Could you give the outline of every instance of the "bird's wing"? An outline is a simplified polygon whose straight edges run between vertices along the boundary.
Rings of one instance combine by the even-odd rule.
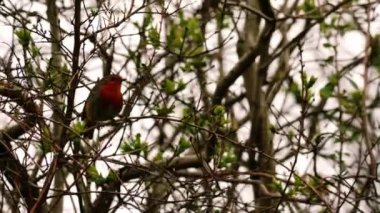
[[[100,82],[99,80],[91,90],[83,108],[81,116],[82,120],[87,121],[91,120],[91,113],[88,113],[94,110],[92,109],[91,109],[94,102],[96,102],[97,99],[99,99],[99,88]]]

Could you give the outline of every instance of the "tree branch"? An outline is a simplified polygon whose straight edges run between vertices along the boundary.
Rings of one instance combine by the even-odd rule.
[[[13,149],[10,143],[12,141],[28,131],[36,125],[39,116],[42,114],[31,98],[19,88],[8,82],[0,82],[0,95],[6,97],[15,102],[24,109],[26,116],[22,121],[17,121],[17,124],[0,132],[0,171],[2,171],[7,179],[12,185],[17,190],[21,193],[21,195],[25,200],[28,209],[30,210],[35,203],[39,193],[36,183],[33,183],[30,179],[25,167],[24,167],[12,153]]]

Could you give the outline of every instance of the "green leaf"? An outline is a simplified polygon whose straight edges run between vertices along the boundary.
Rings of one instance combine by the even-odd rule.
[[[164,106],[154,106],[154,110],[156,111],[157,115],[162,116],[167,116],[172,113],[174,112],[175,106],[173,103],[169,108],[165,103]]]
[[[93,166],[93,165],[89,167],[87,171],[87,172],[90,178],[91,177],[99,177],[100,175],[97,170],[95,166]]]
[[[216,115],[224,115],[225,113],[225,109],[223,105],[216,105],[213,110],[213,114]]]
[[[205,57],[197,57],[191,60],[192,66],[193,66],[198,69],[202,68],[207,66],[207,64],[205,60]]]
[[[196,118],[196,114],[189,108],[184,108],[182,111],[182,118],[181,120],[183,121],[180,127],[185,132],[192,134],[197,134],[198,130],[193,126],[186,123],[188,123],[192,124]]]
[[[326,33],[330,28],[330,26],[324,21],[326,20],[323,20],[320,25],[320,30],[322,33]]]
[[[41,55],[40,50],[42,48],[39,48],[34,45],[32,45],[31,50],[31,54],[33,58],[34,58]]]
[[[148,32],[148,36],[150,43],[154,46],[152,47],[158,48],[160,45],[160,35],[157,29],[158,28],[152,27],[151,27]]]
[[[117,181],[118,180],[118,176],[116,172],[112,170],[111,170],[106,178],[106,183],[112,183]]]
[[[120,147],[123,154],[128,154],[132,152],[133,151],[134,151],[133,147],[129,144],[131,143],[125,142],[124,141],[121,145],[121,147]]]
[[[162,163],[164,159],[163,154],[163,152],[162,151],[158,151],[158,152],[154,158],[153,157],[153,161],[158,163],[158,162]]]
[[[351,95],[353,102],[353,103],[357,103],[360,104],[362,100],[363,96],[363,92],[360,90],[356,90],[352,92]]]
[[[181,80],[177,82],[177,90],[176,88],[177,92],[181,91],[185,89],[187,84],[186,84]]]
[[[270,184],[271,188],[272,188],[276,191],[282,191],[283,189],[281,182],[280,182],[277,180],[273,178]]]
[[[189,108],[184,108],[182,111],[182,120],[186,122],[192,121],[191,120],[193,117],[193,113],[191,109]]]
[[[311,76],[306,86],[307,89],[311,88],[315,83],[317,79],[315,76]]]
[[[235,163],[237,158],[236,157],[235,152],[234,154],[233,149],[231,149],[226,152],[224,152],[221,159],[220,164],[221,167],[227,167],[231,166],[231,164]]]
[[[310,12],[316,9],[316,7],[313,0],[305,0],[303,6],[303,10],[306,12]]]
[[[145,14],[141,28],[144,29],[145,29],[152,23],[153,17],[151,12],[149,12]]]
[[[81,139],[80,135],[85,131],[85,126],[84,122],[79,121],[74,123],[73,124],[71,128],[73,130],[69,132],[69,136],[74,142],[75,143],[80,143]]]
[[[323,47],[327,48],[336,47],[334,45],[329,42],[327,42],[323,44]]]
[[[179,141],[179,146],[178,153],[181,153],[185,151],[189,148],[191,147],[191,142],[187,139],[185,137],[181,137]]]
[[[90,11],[91,15],[91,16],[95,17],[96,16],[99,14],[99,9],[93,9],[95,8],[91,9],[91,13]]]
[[[216,105],[213,109],[212,114],[211,116],[206,114],[205,119],[204,119],[206,123],[205,122],[205,126],[208,125],[215,126],[215,125],[219,126],[223,126],[223,125],[228,123],[228,119],[226,119],[225,112],[226,114],[225,109],[223,105]]]
[[[293,81],[291,81],[290,86],[290,91],[295,97],[297,102],[300,103],[302,101],[301,92],[299,85]]]
[[[329,83],[330,81],[332,85],[333,83],[333,87],[334,86],[338,85],[340,78],[341,77],[337,74],[332,74],[334,75],[329,76]]]
[[[179,52],[183,42],[183,36],[184,32],[181,27],[176,24],[174,24],[170,27],[169,32],[169,33],[167,36],[167,46],[171,51],[175,52]]]
[[[162,89],[165,90],[163,91],[169,94],[173,94],[174,93],[176,89],[176,85],[174,81],[167,79],[166,78],[162,85]]]
[[[197,32],[199,29],[199,23],[198,18],[194,17],[192,18],[190,18],[187,22],[187,26],[189,31],[192,32]]]
[[[334,58],[336,57],[332,56],[328,56],[325,60],[324,58],[324,62],[328,64],[330,64],[334,62]]]
[[[295,175],[294,178],[295,179],[294,186],[298,189],[303,187],[304,185],[302,179],[297,175]]]
[[[95,166],[94,165],[90,166],[87,170],[87,173],[89,181],[97,183],[96,184],[96,185],[100,185],[100,184],[104,183],[105,180],[100,174],[97,170]]]
[[[332,96],[334,91],[335,86],[330,82],[326,84],[320,91],[320,95],[321,97],[326,99]]]
[[[316,6],[314,0],[305,0],[303,5],[302,6],[302,10],[303,8],[304,12],[313,17],[316,18],[320,17],[320,12],[318,8]]]
[[[141,152],[143,152],[145,156],[146,155],[148,151],[148,147],[147,143],[141,141],[141,135],[139,132],[132,140],[124,142],[121,145],[121,152],[124,154],[140,155]]]
[[[181,71],[185,72],[186,73],[192,72],[193,70],[193,66],[189,63],[182,63],[181,68],[180,66]]]
[[[38,142],[38,148],[44,153],[48,153],[53,151],[52,148],[51,143],[52,142],[46,139],[48,137],[43,137],[40,142],[39,144]]]
[[[349,97],[342,97],[340,98],[339,99],[339,103],[347,113],[355,114],[356,113],[360,110],[361,104],[356,102],[354,102],[352,97],[348,98]]]
[[[77,133],[79,133],[77,134],[83,133],[84,129],[85,131],[85,126],[84,122],[75,122],[72,127],[72,130]]]
[[[18,38],[19,43],[25,48],[26,47],[28,47],[32,39],[31,34],[31,32],[29,30],[25,29],[21,29],[15,32],[15,33]]]
[[[184,90],[186,88],[186,84],[181,80],[177,81],[174,81],[169,79],[165,79],[162,84],[162,88],[165,93],[172,95],[178,93],[180,91]]]

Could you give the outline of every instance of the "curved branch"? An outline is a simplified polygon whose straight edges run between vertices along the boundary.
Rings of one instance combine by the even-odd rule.
[[[2,171],[7,179],[15,189],[19,191],[25,200],[28,209],[32,208],[39,193],[36,183],[33,183],[30,179],[26,169],[12,153],[13,150],[10,143],[12,141],[28,131],[37,124],[37,118],[42,114],[35,103],[22,90],[7,82],[0,82],[0,95],[6,97],[15,102],[24,109],[26,116],[23,120],[17,122],[17,124],[7,129],[0,131],[0,171]]]
[[[94,202],[92,212],[106,212],[109,210],[115,195],[116,195],[122,183],[127,182],[130,180],[137,178],[141,178],[150,175],[159,175],[163,169],[172,170],[179,170],[189,168],[198,168],[203,165],[202,161],[198,156],[194,155],[190,155],[185,157],[174,159],[169,165],[160,167],[156,165],[148,165],[139,167],[135,165],[129,165],[125,166],[118,171],[118,175],[119,179],[111,184],[103,186],[102,192],[100,194]]]

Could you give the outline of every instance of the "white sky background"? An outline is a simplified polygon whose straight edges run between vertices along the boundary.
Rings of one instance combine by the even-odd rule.
[[[324,41],[319,39],[319,29],[315,27],[307,36],[303,50],[303,57],[305,64],[305,70],[309,76],[313,75],[318,76],[318,80],[313,88],[316,94],[316,104],[319,100],[319,90],[324,86],[327,81],[326,77],[332,73],[334,68],[322,70],[315,61],[316,57],[323,59],[332,52],[322,47]],[[355,31],[345,33],[344,37],[338,37],[338,55],[339,59],[350,59],[354,56],[362,55],[365,42],[363,35]],[[235,50],[235,44],[237,40],[237,36],[234,32],[224,48],[226,56],[223,66],[225,71],[229,71],[238,60]],[[0,20],[0,56],[3,57],[9,53],[9,46],[14,38],[12,34],[12,29],[3,23],[6,20]],[[136,76],[136,69],[130,64],[126,68],[122,68],[117,62],[125,60],[124,55],[128,55],[128,52],[122,48],[118,48],[117,53],[124,56],[116,57],[115,60],[113,71],[123,70],[121,73],[131,82]],[[88,62],[85,66],[85,75],[90,79],[94,81],[102,76],[102,62],[96,57]],[[38,12],[46,17],[46,9],[45,5],[34,2],[13,0],[9,1],[5,0],[5,5],[11,2],[17,7],[23,7],[25,10]],[[310,166],[311,156],[305,155],[299,155],[298,161],[296,167],[301,176],[309,172],[312,167]],[[142,133],[153,124],[153,120],[144,120],[144,122],[135,122],[132,129],[133,133],[126,133],[134,135],[138,132]],[[300,112],[300,108],[294,106],[294,102],[288,98],[286,104],[290,110],[287,119],[279,118],[280,123],[285,123],[292,119],[291,115],[297,116]],[[331,162],[321,162],[320,173],[329,176],[336,174],[336,165],[331,165]],[[358,66],[353,73],[352,77],[361,89],[363,85],[363,67]],[[210,48],[216,44],[215,39],[215,26],[211,22],[206,28],[210,36],[214,35],[211,39],[207,40],[207,47]],[[126,24],[117,28],[121,34],[128,35],[138,33],[132,24]],[[76,104],[82,103],[86,98],[89,92],[86,88],[77,89]],[[123,1],[111,0],[109,5],[122,10],[129,7],[129,1]],[[50,46],[41,38],[36,37],[35,41],[38,47],[42,47],[42,52],[46,53],[50,53]],[[193,1],[182,1],[184,5],[188,5],[185,10],[192,11],[200,6],[201,0]],[[139,36],[125,36],[123,41],[131,47],[135,46],[138,42]],[[244,141],[248,138],[250,126],[248,125],[239,130],[239,140]],[[73,30],[70,20],[66,20],[61,17],[60,26],[71,33]],[[253,200],[251,188],[245,188],[242,192],[244,201]],[[380,32],[380,23],[378,18],[376,22],[371,23],[371,34],[374,35]],[[279,109],[282,105],[284,100],[284,95],[278,95],[273,103],[275,109]],[[0,113],[0,128],[6,127],[11,119],[7,116]],[[243,81],[240,77],[230,89],[236,92],[242,89]],[[99,161],[96,165],[105,177],[108,172],[108,166]],[[73,37],[64,38],[63,45],[72,50],[73,45]],[[327,129],[332,132],[337,131],[337,127],[330,123],[326,125],[322,123],[321,128]],[[99,19],[92,23],[94,31],[108,23],[99,22]],[[290,74],[295,76],[298,75],[300,67],[295,60],[293,64],[294,69]],[[373,84],[368,91],[370,96],[374,98],[377,88],[372,88],[377,84]],[[142,139],[148,141],[155,141],[155,134],[151,134],[146,138],[143,133]],[[141,22],[143,15],[134,15],[130,18],[137,22]],[[102,155],[107,155],[115,152],[116,146],[112,146]],[[286,169],[278,165],[277,170],[278,174],[288,173]],[[290,35],[296,35],[300,30],[297,26],[293,26]],[[352,86],[348,83],[341,82],[341,87],[351,90]],[[93,47],[91,43],[87,41],[85,51],[88,53]],[[330,100],[327,106],[332,108],[336,107],[338,103]],[[87,7],[95,6],[97,2],[86,0]],[[161,15],[156,15],[154,20],[158,26],[161,21]],[[140,107],[135,107],[132,112],[132,116],[139,114]],[[274,8],[282,4],[282,1],[271,1]],[[211,77],[208,81],[213,82],[217,81],[217,75],[208,75]],[[183,94],[191,93],[195,96],[200,96],[189,88]],[[48,30],[49,26],[45,21],[41,22],[43,29]],[[352,145],[345,147],[349,153],[354,151]],[[65,0],[65,6],[72,5],[72,1]],[[64,14],[72,19],[73,11]],[[209,84],[209,88],[212,92],[216,84]],[[230,34],[230,30],[224,30],[224,37]],[[42,60],[41,65],[42,69],[46,68],[46,63]],[[66,196],[66,203],[71,205],[71,200]],[[83,104],[78,106],[77,111],[81,112]],[[31,17],[31,24],[35,24],[36,20]],[[279,139],[275,137],[275,143],[281,143]],[[334,144],[328,144],[332,147],[331,151],[334,152]],[[215,68],[210,72],[214,72],[218,65],[214,62]],[[177,109],[177,116],[180,116],[181,110]],[[376,15],[380,14],[380,8],[377,8]],[[115,29],[104,33],[115,33]],[[127,90],[127,85],[123,85],[123,91]],[[19,149],[20,157],[25,153]],[[125,75],[124,69],[128,69],[128,75]],[[8,21],[12,23],[12,18],[8,17]],[[50,116],[51,112],[46,112],[46,116]],[[44,55],[45,59],[51,57],[48,55]],[[108,131],[104,127],[102,131]],[[115,46],[120,47],[122,43]],[[19,51],[21,47],[16,46]],[[73,208],[68,206],[67,210]],[[276,41],[276,34],[273,40]],[[128,97],[128,92],[124,97]],[[274,118],[270,121],[274,123]],[[193,76],[188,75],[189,79]],[[234,113],[238,116],[240,113]],[[241,20],[241,28],[243,23]],[[114,140],[118,140],[119,136]],[[241,109],[236,109],[237,112]]]

